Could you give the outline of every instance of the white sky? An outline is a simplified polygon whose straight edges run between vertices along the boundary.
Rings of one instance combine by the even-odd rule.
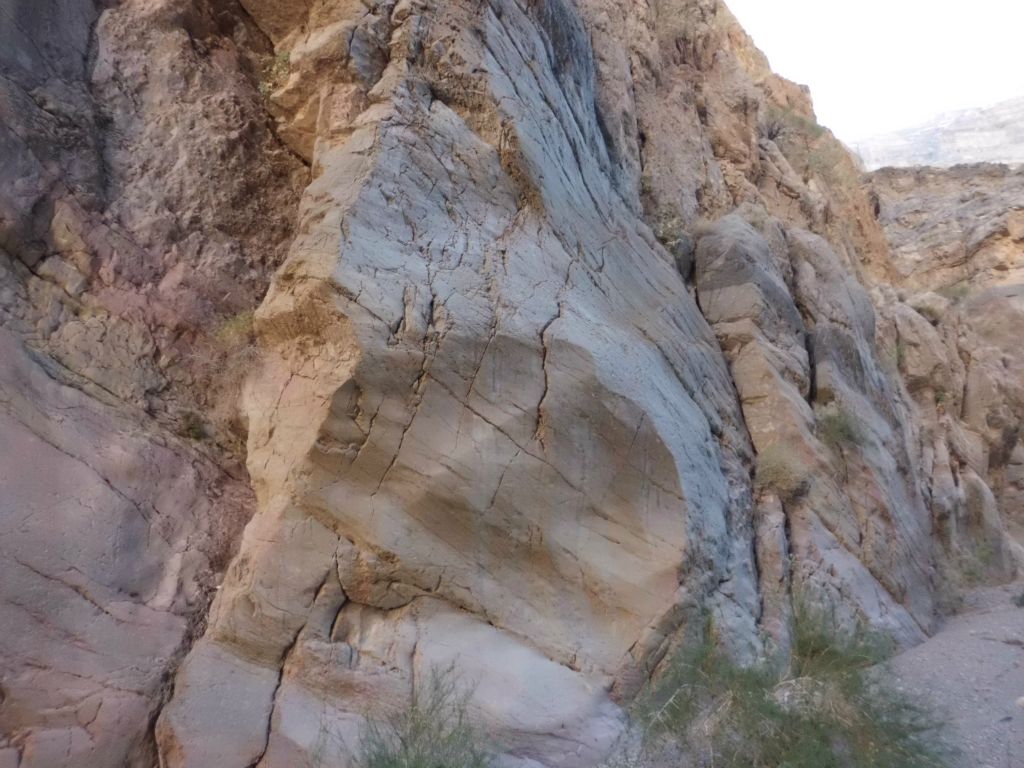
[[[810,86],[818,119],[848,143],[883,132],[911,127],[946,111],[988,105],[1024,94],[1024,0],[725,0],[727,4],[770,61],[777,74]]]

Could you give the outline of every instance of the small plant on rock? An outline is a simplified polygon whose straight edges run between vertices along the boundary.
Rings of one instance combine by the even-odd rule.
[[[427,679],[414,687],[408,708],[382,721],[370,721],[364,731],[356,764],[360,768],[492,768],[494,760],[486,741],[470,721],[467,714],[468,694],[462,690],[452,667],[431,671]]]
[[[184,411],[181,416],[181,420],[179,426],[179,434],[183,437],[193,440],[204,440],[208,435],[207,426],[199,415],[192,411]]]
[[[796,454],[779,443],[774,443],[758,454],[755,475],[755,486],[759,489],[769,489],[775,491],[783,501],[793,501],[806,492],[808,483],[808,469]]]
[[[774,141],[790,137],[816,139],[824,135],[825,129],[813,119],[804,116],[791,108],[784,108],[774,104],[769,104],[762,128],[762,136]]]
[[[977,586],[994,577],[993,569],[998,566],[997,550],[988,542],[982,542],[972,547],[967,547],[961,553],[959,559],[960,569],[964,582],[969,586]],[[976,496],[968,497],[968,509],[970,514],[971,507],[980,504]]]
[[[214,336],[219,345],[226,349],[235,348],[253,343],[253,328],[254,312],[250,310],[245,310],[226,319],[216,328]]]
[[[264,65],[261,80],[259,84],[259,92],[266,99],[284,83],[289,73],[290,57],[286,51],[277,54]]]
[[[864,438],[863,431],[858,419],[848,410],[840,404],[833,404],[818,415],[817,422],[817,428],[818,436],[824,444],[835,450],[863,444]]]
[[[965,283],[959,283],[941,288],[937,291],[940,295],[950,300],[956,304],[966,298],[970,291],[970,287]]]
[[[840,633],[821,613],[797,610],[789,669],[781,674],[765,663],[742,668],[717,648],[710,634],[679,652],[641,698],[639,715],[651,740],[676,740],[697,764],[729,768],[938,768],[946,765],[944,750],[934,737],[937,725],[930,716],[871,671],[887,653],[886,645],[867,632]]]

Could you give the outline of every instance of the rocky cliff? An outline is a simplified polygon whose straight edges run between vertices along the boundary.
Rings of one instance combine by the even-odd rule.
[[[888,166],[899,167],[927,166],[932,167],[949,167],[960,164],[989,163],[1024,164],[1024,98],[1016,98],[988,107],[963,110],[943,114],[923,125],[868,138],[854,143],[853,148],[868,169],[873,170]]]
[[[927,399],[934,398],[942,422],[962,463],[988,481],[998,498],[1003,520],[1021,542],[1021,511],[1024,500],[1024,451],[1020,443],[1021,415],[1024,404],[1024,365],[1018,335],[1024,319],[1024,206],[1024,172],[995,164],[939,169],[886,169],[870,175],[871,194],[878,204],[879,216],[892,245],[893,285],[897,297],[915,310],[914,315],[901,311],[926,333],[902,337],[905,327],[897,317],[895,330],[903,375],[927,414]],[[986,493],[976,509],[994,522],[997,507]],[[927,330],[915,315],[925,316],[933,330]],[[962,428],[964,437],[954,435]]]
[[[303,766],[343,760],[365,721],[402,708],[423,675],[451,665],[475,683],[471,711],[502,744],[507,766],[596,766],[628,729],[627,706],[678,638],[706,624],[738,662],[787,653],[794,600],[826,607],[839,625],[867,622],[907,646],[931,632],[951,584],[966,577],[1007,578],[1017,555],[1004,523],[1019,466],[1020,372],[1002,320],[933,297],[945,258],[891,253],[881,227],[892,209],[884,188],[869,195],[845,149],[815,122],[807,91],[776,77],[719,0],[488,0],[125,0],[118,4],[1,2],[0,312],[3,318],[1,544],[0,766]]]

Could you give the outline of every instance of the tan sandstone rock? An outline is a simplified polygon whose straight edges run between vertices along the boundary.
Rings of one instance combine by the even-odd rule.
[[[1020,443],[1015,248],[1024,220],[989,200],[931,230],[911,211],[894,234],[889,199],[876,188],[879,218],[849,154],[814,118],[807,90],[777,77],[720,0],[488,0],[242,0],[127,0],[118,4],[13,2],[18,26],[0,25],[0,353],[2,611],[30,629],[0,633],[0,765],[267,768],[349,763],[366,721],[399,713],[431,671],[452,666],[472,690],[468,714],[499,742],[503,767],[593,768],[628,730],[627,707],[675,645],[706,625],[736,661],[786,657],[795,599],[826,607],[841,626],[865,621],[908,646],[933,629],[942,573],[984,565],[982,578],[1005,578],[1017,559],[1005,505],[1024,489]],[[971,282],[969,296],[941,295],[953,278]],[[944,244],[929,253],[913,233]]]

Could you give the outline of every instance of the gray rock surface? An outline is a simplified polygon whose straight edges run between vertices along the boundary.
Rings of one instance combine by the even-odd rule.
[[[967,256],[958,266],[980,290],[962,301],[940,295],[923,257],[891,252],[851,157],[814,119],[807,91],[776,77],[720,1],[462,0],[130,0],[117,4],[0,2],[0,352],[1,614],[24,631],[0,631],[0,766],[265,767],[348,763],[365,723],[403,710],[415,684],[450,664],[474,687],[469,714],[500,742],[502,766],[588,768],[600,763],[628,728],[626,709],[672,646],[704,624],[739,662],[786,652],[794,595],[827,608],[841,626],[864,620],[909,647],[934,630],[948,581],[1009,577],[1018,563],[1008,505],[1024,491],[1014,285],[991,277],[1010,256]]]
[[[1022,242],[1024,238],[1024,171],[998,165],[966,165],[950,169],[922,168],[883,170],[869,175],[871,188],[879,204],[879,219],[891,244],[893,264],[897,272],[896,285],[915,290],[945,291],[956,298],[983,288],[1019,285],[1022,281]]]
[[[844,623],[865,618],[908,645],[923,638],[934,618],[931,519],[915,469],[908,406],[878,368],[872,303],[853,277],[854,237],[841,238],[843,256],[802,226],[829,232],[828,199],[805,186],[775,144],[753,142],[726,90],[707,144],[693,148],[708,163],[718,150],[728,157],[702,183],[720,196],[745,196],[785,250],[774,268],[757,232],[748,232],[750,282],[738,284],[734,261],[716,271],[707,254],[714,232],[685,233],[691,209],[653,178],[641,196],[629,171],[630,131],[594,109],[619,60],[593,56],[584,25],[609,34],[608,8],[503,3],[477,9],[456,4],[376,7],[391,26],[388,64],[373,83],[350,51],[344,80],[368,88],[366,111],[331,110],[312,146],[316,177],[304,195],[295,243],[255,319],[264,357],[248,388],[249,464],[259,506],[215,605],[207,635],[184,663],[157,730],[161,753],[169,765],[280,765],[310,760],[323,742],[342,760],[371,701],[398,708],[433,660],[457,657],[477,683],[473,709],[497,732],[509,758],[561,766],[591,766],[609,751],[623,726],[622,710],[678,630],[709,612],[721,640],[742,660],[762,653],[762,632],[784,646],[790,572],[807,595],[834,607]],[[748,413],[732,387],[757,385],[729,364],[706,321],[759,323],[794,361],[768,367],[778,381],[796,378],[794,404],[806,442],[807,499],[781,508],[790,521],[789,542],[760,520],[758,504],[779,514],[769,493],[755,503]],[[809,396],[822,407],[841,399],[866,419],[864,445],[822,461]],[[785,194],[770,185],[762,196],[740,169],[769,163],[802,201],[794,230],[785,232],[763,208]],[[337,85],[293,76],[271,96],[271,104],[326,103]],[[220,744],[209,707],[226,700],[247,702],[232,712],[239,733],[267,733],[244,749]],[[506,670],[566,692],[553,712],[529,695],[507,696]],[[734,92],[758,93],[738,57],[717,73]],[[687,238],[696,241],[696,303],[685,285]],[[662,237],[679,253],[667,254],[639,214],[654,206]],[[299,28],[278,33],[301,51],[312,50],[313,34]],[[761,585],[755,548],[778,575],[781,585]],[[685,53],[666,70],[716,66]],[[782,297],[790,307],[780,320],[767,313]],[[723,15],[702,33],[712,36],[730,17]],[[665,98],[648,79],[646,99]],[[340,9],[331,23],[352,26]],[[850,484],[833,481],[839,464]]]
[[[73,375],[51,362],[36,359],[6,330],[0,334],[0,427],[3,437],[0,447],[0,605],[0,675],[3,687],[0,731],[13,737],[23,767],[121,766],[149,761],[148,732],[170,669],[186,647],[197,610],[203,610],[213,585],[212,575],[244,520],[246,489],[176,438],[157,439],[138,428],[137,422],[80,390]]]
[[[759,454],[760,486],[770,505],[779,496],[789,523],[791,569],[803,593],[831,592],[830,604],[849,602],[859,615],[907,644],[920,640],[931,625],[934,610],[928,595],[933,566],[930,524],[914,460],[904,447],[911,415],[895,386],[881,369],[874,347],[874,312],[864,290],[847,276],[826,242],[807,232],[768,222],[763,236],[738,216],[726,216],[697,243],[696,290],[705,315],[716,332],[728,357],[750,435]],[[849,438],[837,441],[830,426],[840,419],[848,421]],[[877,590],[879,581],[893,594],[906,595],[905,605],[898,605]],[[873,503],[879,505],[865,515],[854,512]]]

